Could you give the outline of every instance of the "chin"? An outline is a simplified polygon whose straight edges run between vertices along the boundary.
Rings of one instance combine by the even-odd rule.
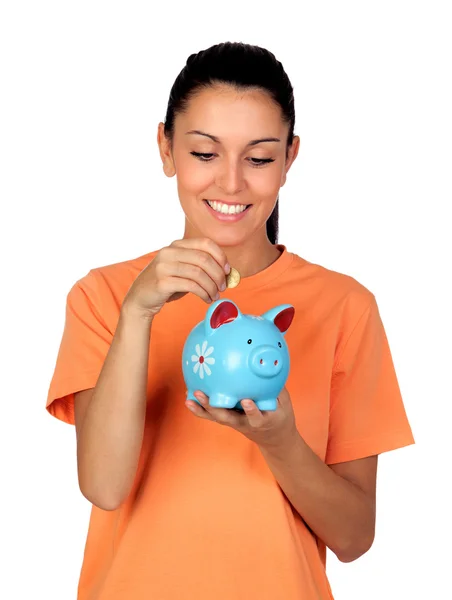
[[[216,228],[203,225],[205,226],[200,225],[193,228],[194,231],[191,235],[195,237],[206,237],[212,240],[220,247],[234,247],[243,244],[250,236],[250,231],[235,231],[231,228]]]
[[[204,235],[209,238],[213,240],[216,244],[222,247],[232,247],[237,246],[241,244],[249,237],[247,234],[237,235],[237,232],[214,232],[211,228],[210,231],[207,228]]]

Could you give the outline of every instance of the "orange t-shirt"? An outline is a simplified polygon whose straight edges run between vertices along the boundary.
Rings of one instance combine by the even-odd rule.
[[[204,318],[208,305],[190,293],[178,301],[166,304],[153,322],[151,331],[145,431],[138,469],[130,495],[116,511],[103,511],[93,505],[78,591],[78,600],[280,600],[320,600],[333,598],[325,571],[326,550],[285,497],[256,444],[235,430],[195,416],[185,407],[185,388],[181,365],[182,347],[191,329]],[[280,245],[283,254],[270,266],[255,275],[243,279],[237,288],[225,290],[220,296],[235,301],[243,313],[260,314],[277,305],[287,303],[295,306],[295,317],[285,337],[292,361],[287,383],[300,435],[327,465],[374,455],[414,443],[402,400],[388,344],[374,295],[351,277],[308,262]],[[51,415],[74,424],[74,393],[95,386],[113,336],[122,302],[132,282],[157,253],[152,252],[132,260],[96,268],[75,283],[67,297],[66,322],[46,406]]]

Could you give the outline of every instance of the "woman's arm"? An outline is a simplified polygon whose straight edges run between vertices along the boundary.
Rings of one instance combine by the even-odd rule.
[[[88,500],[106,510],[115,510],[129,494],[136,474],[143,439],[146,410],[146,394],[148,375],[149,347],[153,319],[167,302],[177,300],[192,292],[209,305],[226,287],[226,274],[230,269],[225,252],[209,238],[191,238],[173,241],[171,245],[160,250],[153,259],[134,281],[124,299],[115,333],[94,390],[84,390],[75,397],[75,416],[77,435],[77,457],[80,489]]]
[[[294,437],[285,441],[283,445],[271,449],[260,447],[262,454],[283,491],[293,506],[311,529],[336,555],[343,562],[350,562],[358,558],[370,548],[373,542],[375,529],[377,455],[361,459],[328,466],[315,454],[297,432]]]
[[[136,473],[143,437],[146,407],[146,393],[148,370],[149,344],[152,324],[152,320],[123,306],[111,345],[95,388],[79,392],[75,397],[75,421],[77,437],[77,458],[79,485],[84,496],[95,505],[105,510],[115,510],[127,496],[131,488]]]

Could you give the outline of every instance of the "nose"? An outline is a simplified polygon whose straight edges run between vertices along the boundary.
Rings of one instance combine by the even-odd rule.
[[[280,352],[275,348],[271,346],[259,346],[250,354],[250,365],[253,372],[260,377],[270,378],[276,376],[281,371],[282,365],[282,358]]]
[[[241,166],[232,160],[225,160],[219,171],[216,181],[217,186],[225,193],[232,196],[238,194],[243,188],[243,175]]]

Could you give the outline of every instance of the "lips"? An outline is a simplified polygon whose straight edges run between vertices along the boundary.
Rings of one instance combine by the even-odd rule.
[[[225,222],[237,222],[247,214],[249,210],[252,205],[245,205],[246,209],[240,213],[231,214],[227,214],[216,211],[212,208],[206,200],[203,201],[207,209],[217,220]],[[226,204],[231,205],[231,202]]]

